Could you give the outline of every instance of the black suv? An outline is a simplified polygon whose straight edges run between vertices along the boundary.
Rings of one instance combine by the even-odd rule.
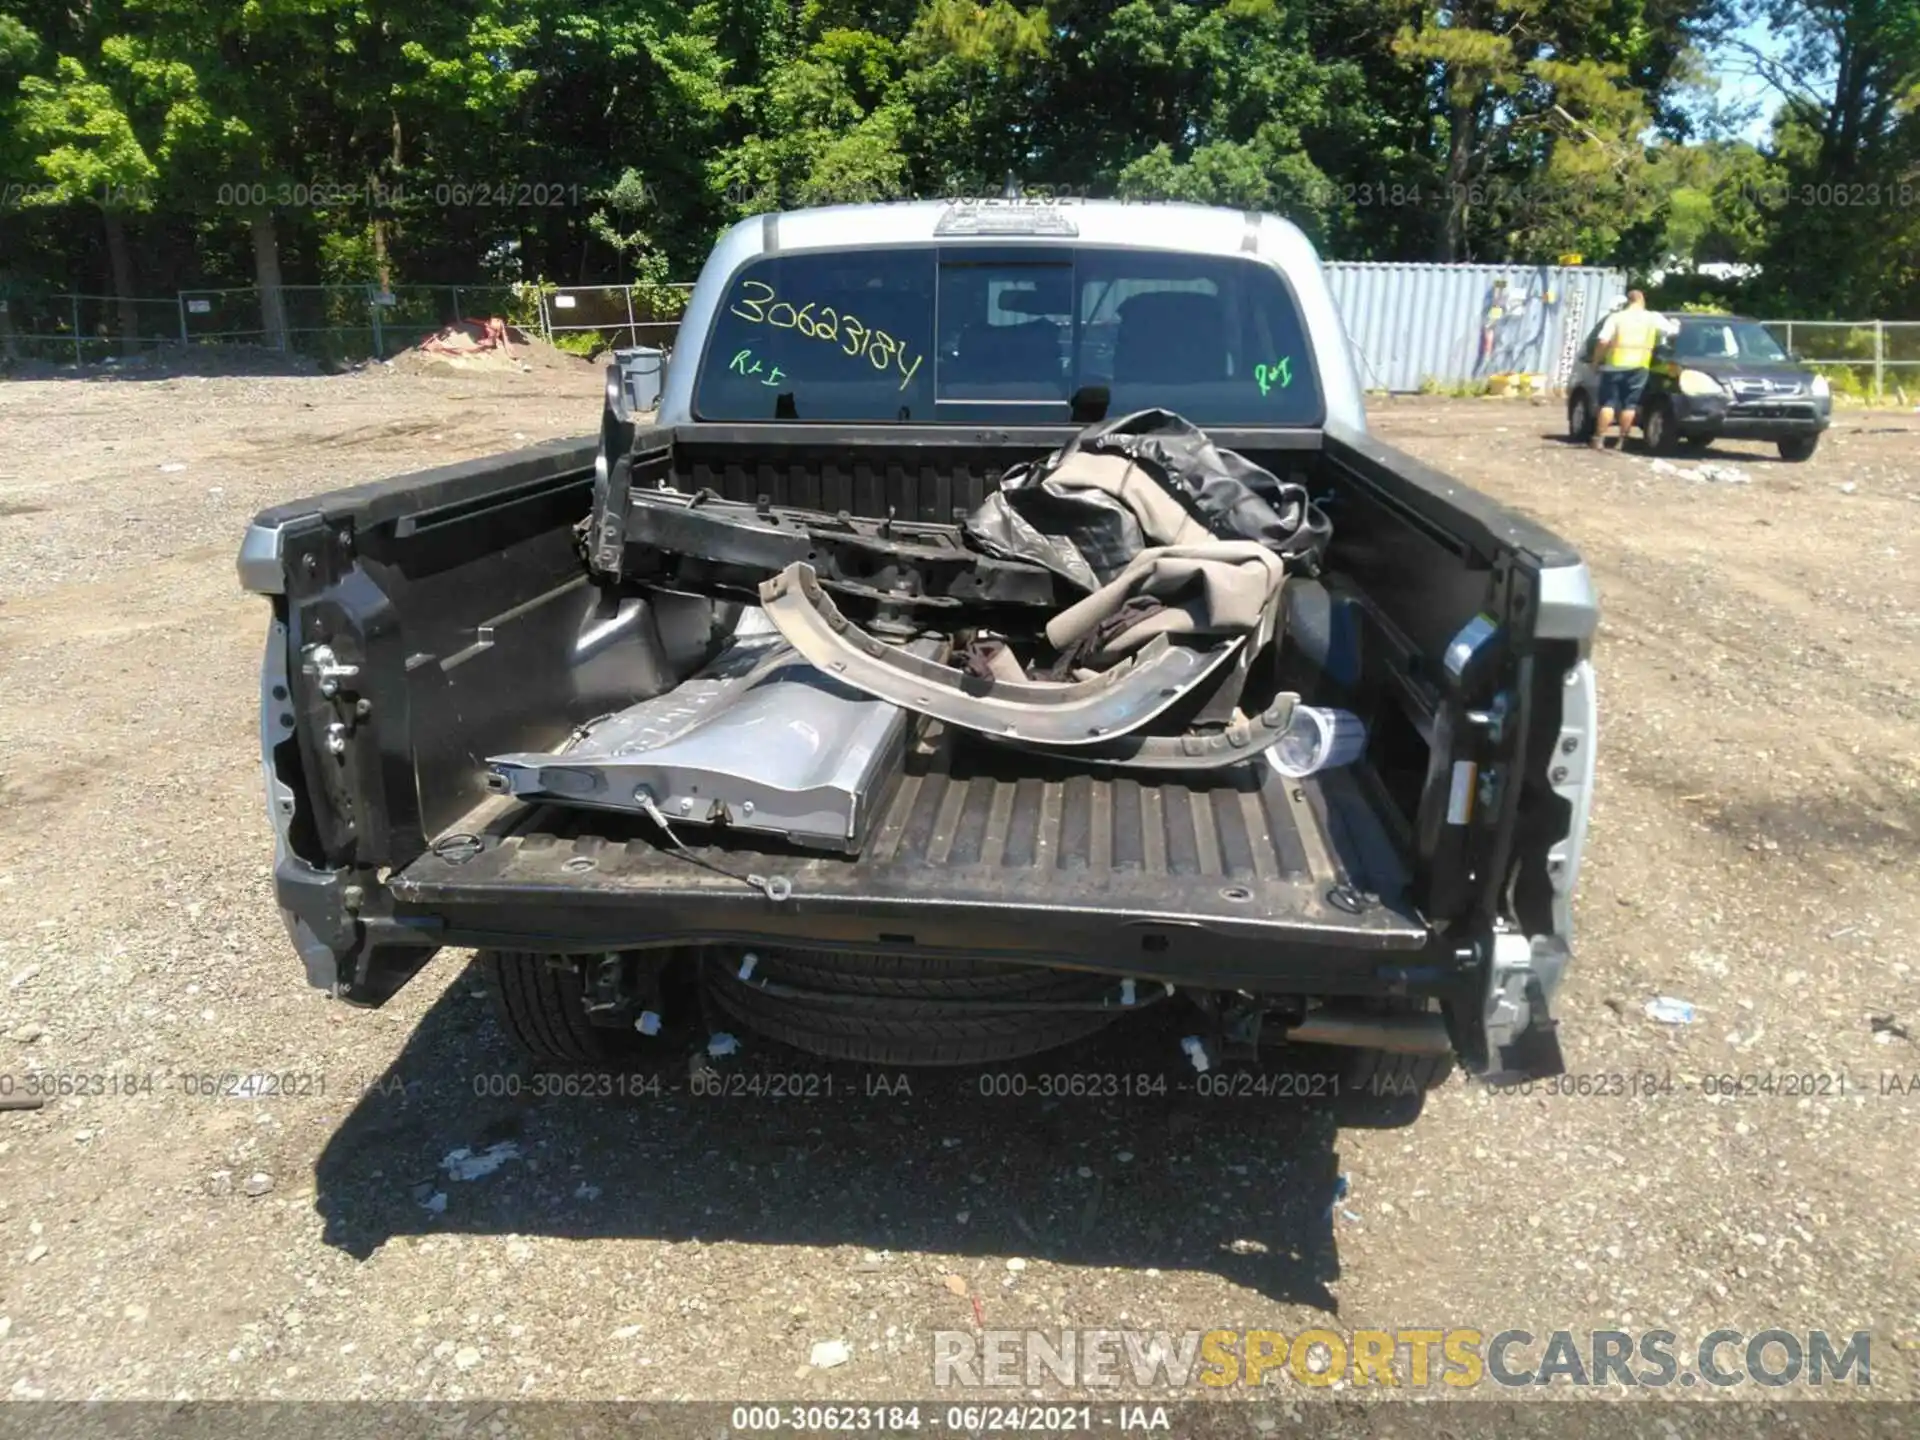
[[[1789,354],[1759,322],[1745,317],[1715,314],[1677,315],[1678,330],[1656,349],[1638,420],[1649,452],[1669,453],[1681,444],[1702,449],[1718,438],[1774,441],[1784,460],[1805,461],[1812,456],[1832,414],[1828,382]],[[1573,375],[1568,404],[1569,433],[1582,442],[1592,433],[1595,419],[1598,368],[1591,361],[1599,327],[1595,326]]]

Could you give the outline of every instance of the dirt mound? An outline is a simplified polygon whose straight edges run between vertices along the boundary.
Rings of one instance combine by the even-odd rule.
[[[571,370],[589,367],[590,362],[560,350],[539,337],[498,318],[460,320],[430,335],[387,362],[394,368],[420,373],[458,373],[474,371],[535,370]]]

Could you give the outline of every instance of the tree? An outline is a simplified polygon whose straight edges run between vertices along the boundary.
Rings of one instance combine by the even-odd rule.
[[[1751,0],[1739,16],[1778,38],[1782,48],[1768,52],[1737,36],[1727,42],[1784,102],[1774,132],[1774,153],[1783,173],[1772,215],[1766,265],[1768,288],[1801,312],[1870,316],[1920,301],[1920,108],[1920,5],[1913,0]]]
[[[112,289],[118,301],[120,338],[124,346],[137,338],[138,324],[133,265],[125,228],[125,216],[152,208],[152,191],[160,172],[137,137],[119,98],[72,56],[60,56],[51,78],[31,74],[21,81],[18,123],[46,187],[26,192],[29,205],[91,205],[100,212],[107,246]]]
[[[1557,247],[1609,252],[1648,201],[1641,141],[1650,125],[1668,115],[1668,89],[1715,0],[1471,0],[1458,4],[1427,0],[1418,22],[1401,27],[1394,50],[1424,80],[1432,111],[1440,221],[1433,237],[1434,259],[1464,259],[1479,238],[1499,251],[1541,257]],[[1484,205],[1488,212],[1476,227],[1473,211]]]

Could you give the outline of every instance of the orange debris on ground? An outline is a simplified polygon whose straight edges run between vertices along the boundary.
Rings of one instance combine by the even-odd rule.
[[[470,319],[458,321],[421,341],[416,348],[427,353],[461,356],[488,351],[511,352],[515,343],[525,346],[529,343],[527,336],[498,316],[484,320]]]

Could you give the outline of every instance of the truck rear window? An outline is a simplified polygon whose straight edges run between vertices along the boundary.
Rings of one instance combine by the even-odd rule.
[[[1252,259],[1068,246],[970,245],[775,255],[754,261],[733,276],[701,361],[693,405],[701,420],[864,422],[1062,422],[1105,390],[1108,417],[1160,405],[1203,425],[1318,425],[1323,402],[1301,319],[1289,289],[1273,267]]]

